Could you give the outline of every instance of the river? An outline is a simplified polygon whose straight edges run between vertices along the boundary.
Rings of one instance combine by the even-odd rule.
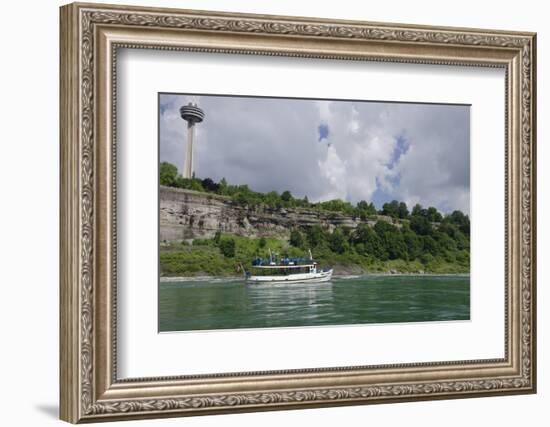
[[[330,283],[282,285],[247,285],[241,280],[213,279],[161,282],[159,289],[159,328],[160,332],[203,330],[334,325],[346,325],[376,323],[465,320],[470,319],[470,276],[388,275],[368,275],[358,277],[334,278]]]

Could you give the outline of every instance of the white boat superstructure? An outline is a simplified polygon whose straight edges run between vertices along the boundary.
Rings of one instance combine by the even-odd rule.
[[[279,263],[274,262],[271,253],[269,262],[264,262],[260,260],[253,265],[251,271],[246,271],[246,279],[247,283],[256,284],[283,284],[306,283],[316,283],[327,282],[331,280],[333,272],[332,268],[324,270],[318,268],[317,262],[313,261],[310,255],[310,260],[298,259],[284,259]]]

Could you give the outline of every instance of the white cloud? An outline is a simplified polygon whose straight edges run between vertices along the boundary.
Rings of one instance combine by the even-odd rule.
[[[328,146],[326,158],[318,162],[320,173],[323,176],[327,179],[329,185],[325,189],[320,199],[324,200],[339,199],[345,199],[348,193],[346,188],[347,184],[347,180],[346,165],[338,155],[335,148],[332,146]]]

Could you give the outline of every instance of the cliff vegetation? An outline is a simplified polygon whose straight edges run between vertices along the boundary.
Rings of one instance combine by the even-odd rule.
[[[435,207],[425,208],[417,204],[410,211],[404,202],[394,201],[385,204],[378,211],[372,202],[361,201],[354,205],[346,201],[336,200],[313,203],[306,198],[295,198],[289,191],[262,193],[253,191],[245,185],[230,185],[223,178],[219,183],[209,179],[185,179],[178,175],[176,167],[168,163],[161,163],[160,180],[161,185],[220,195],[228,197],[237,205],[251,207],[268,206],[274,209],[294,208],[343,214],[358,219],[359,223],[355,228],[338,226],[328,229],[317,224],[291,228],[288,238],[264,236],[245,236],[219,232],[210,238],[162,242],[160,254],[161,276],[196,276],[200,275],[233,276],[239,273],[240,265],[248,266],[254,256],[267,257],[270,251],[284,257],[302,257],[310,249],[322,266],[333,266],[336,274],[359,274],[367,272],[416,273],[469,273],[470,255],[470,218],[459,210],[443,216]],[[391,221],[379,220],[380,216],[388,217]]]

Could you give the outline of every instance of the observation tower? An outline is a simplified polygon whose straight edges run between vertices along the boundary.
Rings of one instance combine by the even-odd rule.
[[[183,120],[187,121],[187,153],[184,162],[184,167],[182,177],[188,179],[193,177],[193,158],[194,152],[193,148],[194,140],[194,132],[195,124],[203,121],[205,114],[203,110],[198,107],[196,103],[189,102],[189,104],[181,107],[180,110],[180,114]]]

